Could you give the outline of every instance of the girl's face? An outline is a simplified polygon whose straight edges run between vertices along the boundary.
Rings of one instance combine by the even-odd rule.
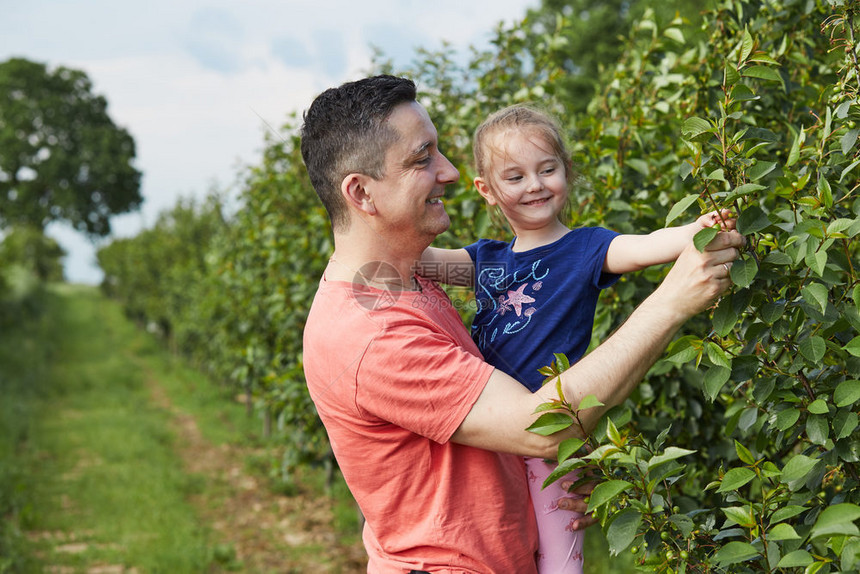
[[[567,202],[568,190],[565,165],[548,143],[538,135],[521,130],[508,130],[489,137],[486,176],[474,179],[477,189],[490,205],[498,205],[517,236],[526,231],[534,231],[559,224],[558,216]]]

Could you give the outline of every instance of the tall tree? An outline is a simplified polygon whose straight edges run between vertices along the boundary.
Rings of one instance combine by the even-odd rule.
[[[114,124],[108,114],[106,98],[92,92],[92,83],[84,72],[63,67],[50,71],[42,64],[19,58],[14,58],[0,64],[0,202],[0,226],[26,224],[42,229],[52,221],[66,221],[75,228],[93,236],[104,236],[110,232],[109,218],[113,215],[137,209],[142,201],[139,188],[141,174],[132,164],[135,154],[135,142],[126,130]]]

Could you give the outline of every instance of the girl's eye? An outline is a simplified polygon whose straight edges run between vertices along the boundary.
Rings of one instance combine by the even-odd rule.
[[[516,175],[515,176],[511,176],[507,178],[506,177],[506,181],[513,182],[517,182],[521,180],[522,178],[522,176]]]

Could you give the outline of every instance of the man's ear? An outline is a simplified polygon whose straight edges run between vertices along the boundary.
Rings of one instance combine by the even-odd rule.
[[[489,187],[483,178],[479,176],[479,177],[474,178],[473,182],[480,195],[486,200],[488,204],[492,205],[496,205],[496,200]]]
[[[368,176],[356,173],[351,173],[346,176],[342,182],[341,187],[341,192],[347,204],[359,211],[372,215],[376,215],[376,208],[366,186],[369,180]]]

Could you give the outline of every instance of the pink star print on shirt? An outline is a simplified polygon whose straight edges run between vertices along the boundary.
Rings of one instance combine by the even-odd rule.
[[[530,303],[535,302],[535,299],[522,293],[528,284],[523,283],[516,291],[507,291],[508,296],[506,302],[509,305],[513,306],[517,316],[522,316],[522,305],[525,303]]]

